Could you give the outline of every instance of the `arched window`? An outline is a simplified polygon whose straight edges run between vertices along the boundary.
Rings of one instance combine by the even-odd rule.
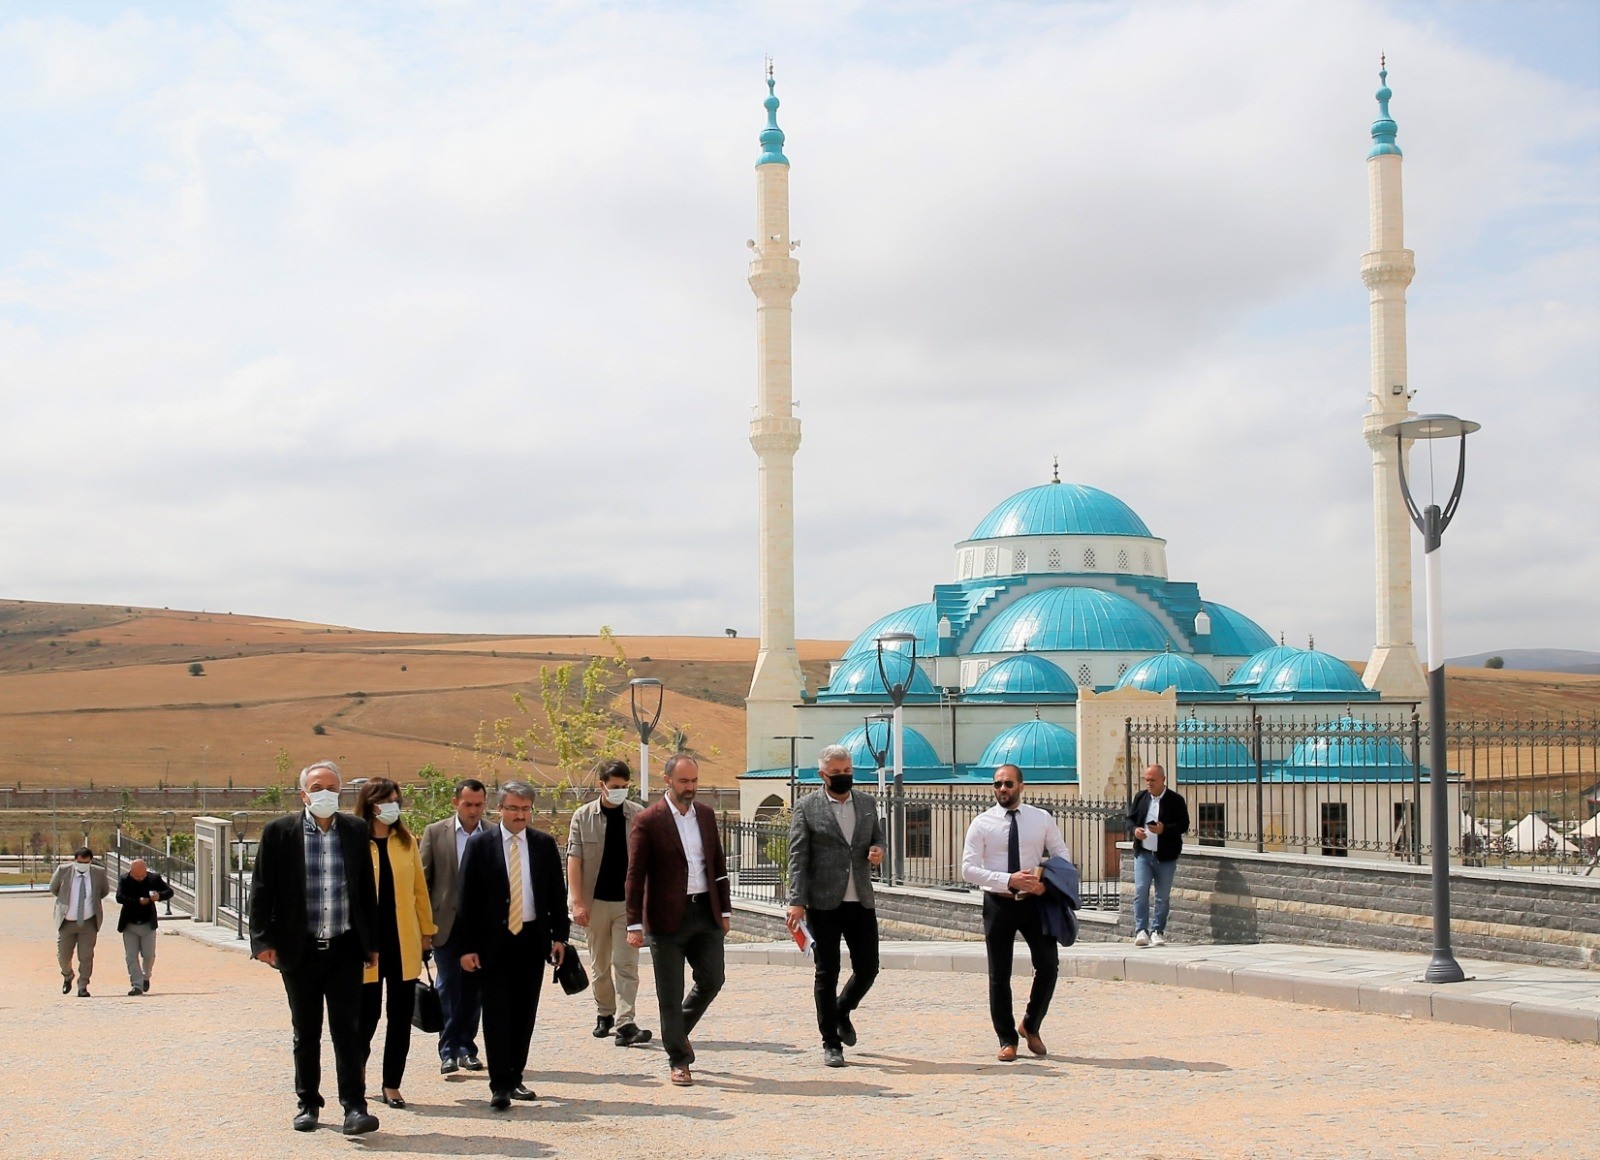
[[[961,579],[970,579],[973,573],[974,557],[974,553],[971,549],[964,551],[961,555]]]
[[[1017,549],[1012,552],[1012,573],[1020,575],[1026,573],[1027,569],[1027,554],[1025,550]]]
[[[985,548],[984,559],[984,576],[992,576],[996,574],[997,566],[997,550],[993,547]]]
[[[1062,559],[1060,549],[1051,548],[1048,554],[1047,561],[1047,568],[1052,571],[1059,571],[1062,565]]]
[[[1148,574],[1152,569],[1152,563],[1150,554],[1147,549],[1143,554],[1143,570]]]
[[[1091,570],[1096,567],[1096,557],[1093,547],[1084,549],[1083,558],[1083,564],[1085,569]]]

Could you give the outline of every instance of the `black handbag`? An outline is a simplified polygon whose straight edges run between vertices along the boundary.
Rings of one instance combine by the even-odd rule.
[[[430,964],[425,960],[423,965],[428,977],[417,979],[414,991],[414,1002],[411,1021],[418,1030],[427,1033],[438,1033],[443,1030],[444,1020],[441,1001],[436,986]]]
[[[589,987],[590,981],[586,971],[575,948],[568,945],[562,961],[553,967],[552,982],[558,983],[567,995],[579,994]]]

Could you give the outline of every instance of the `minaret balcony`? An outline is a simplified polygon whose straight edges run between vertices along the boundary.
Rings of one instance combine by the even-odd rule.
[[[801,421],[791,416],[761,416],[752,420],[750,426],[750,443],[757,453],[763,455],[771,452],[791,455],[797,451],[801,441]]]
[[[1364,284],[1371,290],[1396,286],[1403,287],[1409,285],[1415,274],[1414,254],[1411,250],[1370,251],[1362,256],[1361,274]]]

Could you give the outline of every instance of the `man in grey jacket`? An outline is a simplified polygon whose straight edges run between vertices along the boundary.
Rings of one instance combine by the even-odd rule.
[[[870,868],[882,863],[886,844],[874,801],[853,791],[853,765],[848,749],[832,744],[821,751],[817,764],[824,787],[797,802],[791,818],[789,856],[790,883],[787,922],[792,931],[805,921],[814,941],[814,995],[826,1066],[844,1067],[843,1046],[854,1046],[858,1039],[850,1016],[875,981],[879,968],[879,941]],[[851,952],[852,975],[842,992],[835,993],[841,968],[840,937]]]
[[[93,864],[93,852],[86,846],[75,850],[74,862],[56,867],[48,890],[55,897],[54,924],[57,934],[58,961],[63,979],[62,994],[70,994],[74,979],[72,954],[77,953],[78,997],[88,997],[98,932],[103,919],[102,900],[111,890],[105,869]]]

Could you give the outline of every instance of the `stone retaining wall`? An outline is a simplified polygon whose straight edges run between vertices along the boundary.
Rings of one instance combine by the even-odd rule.
[[[906,887],[879,887],[874,890],[880,937],[885,940],[939,941],[982,940],[982,901],[979,892],[940,891]],[[735,898],[734,939],[745,941],[773,941],[788,938],[783,907]],[[1080,942],[1104,942],[1118,938],[1115,913],[1083,910],[1080,914]]]

